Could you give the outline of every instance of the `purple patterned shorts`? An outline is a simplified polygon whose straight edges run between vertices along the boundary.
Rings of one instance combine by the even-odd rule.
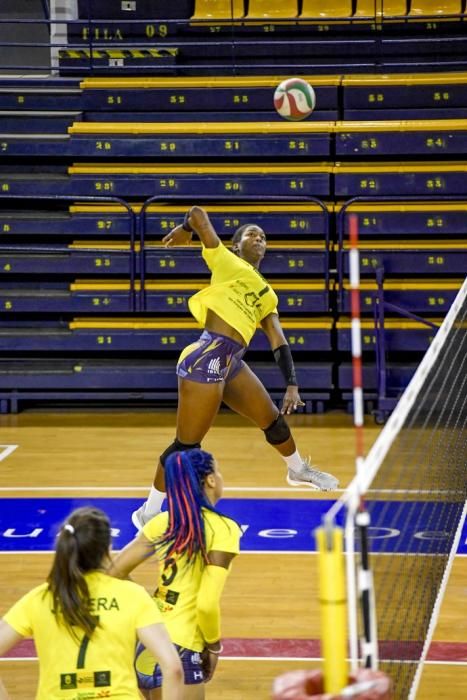
[[[242,358],[247,348],[229,337],[204,330],[198,341],[191,344],[182,351],[177,364],[176,372],[179,377],[201,383],[217,383],[233,379],[239,372],[243,364]]]
[[[139,642],[136,649],[135,669],[138,681],[138,687],[147,690],[153,689],[161,687],[163,679],[160,664],[148,663],[150,659],[143,656],[147,653],[144,646]],[[184,674],[184,681],[185,685],[199,684],[204,682],[204,673],[202,667],[201,653],[174,645],[178,653],[181,660]]]

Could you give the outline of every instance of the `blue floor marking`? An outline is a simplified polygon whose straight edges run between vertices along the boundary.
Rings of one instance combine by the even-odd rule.
[[[114,548],[119,549],[135,536],[135,530],[130,520],[131,512],[141,504],[142,499],[90,498],[10,498],[0,500],[0,552],[29,551],[53,551],[56,533],[70,512],[76,508],[85,505],[95,505],[109,514],[114,531]],[[241,547],[243,551],[285,551],[289,552],[316,551],[314,529],[321,524],[322,516],[334,502],[330,500],[310,500],[226,498],[219,502],[218,508],[241,524],[245,531]],[[432,502],[379,502],[368,503],[374,525],[369,532],[372,551],[407,553],[445,553],[448,542],[452,540],[462,508],[461,504],[451,504]],[[467,555],[467,526],[465,522],[458,553]]]

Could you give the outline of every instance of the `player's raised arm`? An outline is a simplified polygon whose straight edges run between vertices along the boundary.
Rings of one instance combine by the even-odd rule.
[[[191,242],[193,232],[197,234],[203,245],[207,248],[215,248],[220,244],[220,239],[217,234],[211,223],[207,212],[202,208],[194,205],[186,214],[183,223],[177,226],[164,237],[162,241],[166,247],[172,247],[178,245],[185,245]]]

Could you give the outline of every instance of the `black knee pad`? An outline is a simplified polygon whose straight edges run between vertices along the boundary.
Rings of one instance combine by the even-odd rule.
[[[176,437],[172,444],[168,446],[164,452],[160,456],[160,461],[163,466],[165,465],[165,461],[169,455],[175,452],[188,450],[193,449],[198,449],[201,447],[201,443],[199,442],[192,444],[188,444],[181,442]]]
[[[288,440],[291,435],[290,429],[287,423],[282,414],[279,414],[277,418],[273,422],[270,426],[263,431],[265,435],[267,442],[273,445],[280,444]]]

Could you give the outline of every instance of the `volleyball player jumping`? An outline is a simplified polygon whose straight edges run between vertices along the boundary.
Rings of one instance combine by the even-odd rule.
[[[203,245],[202,255],[212,273],[211,284],[189,299],[190,311],[204,330],[199,340],[184,349],[179,358],[176,371],[178,376],[178,409],[175,441],[161,454],[148,500],[132,515],[133,524],[139,529],[159,510],[165,497],[163,465],[170,453],[199,447],[215,418],[222,402],[236,412],[246,417],[263,430],[268,443],[278,450],[286,463],[288,484],[327,491],[337,488],[338,482],[334,476],[318,470],[299,454],[284,414],[289,414],[303,404],[300,398],[292,355],[280,323],[277,309],[278,297],[258,269],[266,251],[266,236],[260,227],[251,223],[240,227],[232,238],[232,252],[224,246],[213,227],[205,210],[195,205],[187,213],[184,221],[165,236],[163,242],[169,247],[190,243],[194,231]],[[280,412],[263,385],[242,358],[256,330],[259,323],[268,339],[287,386]]]

